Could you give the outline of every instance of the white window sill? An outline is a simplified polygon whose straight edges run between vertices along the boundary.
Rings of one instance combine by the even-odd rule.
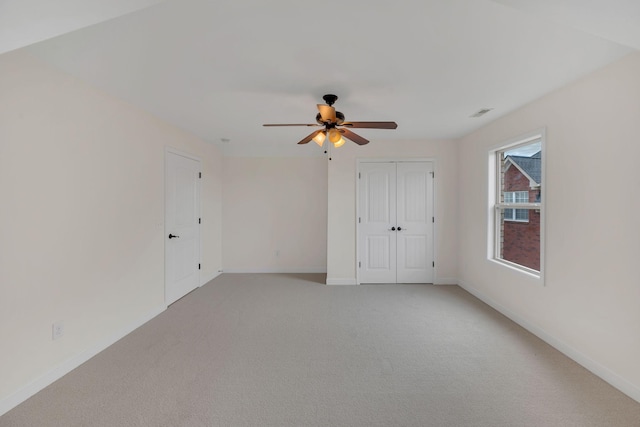
[[[529,277],[541,280],[542,276],[541,272],[510,262],[505,260],[493,258],[489,258],[489,261],[505,267],[510,269],[524,274]]]

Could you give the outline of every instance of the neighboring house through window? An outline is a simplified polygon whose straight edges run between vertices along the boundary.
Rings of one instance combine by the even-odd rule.
[[[541,274],[541,240],[542,182],[543,136],[539,134],[504,146],[490,152],[490,157],[495,169],[492,179],[495,190],[492,194],[490,202],[493,207],[494,217],[490,226],[492,236],[490,252],[491,258],[531,273]]]

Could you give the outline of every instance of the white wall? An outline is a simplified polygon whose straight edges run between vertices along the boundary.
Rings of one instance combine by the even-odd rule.
[[[0,413],[21,400],[78,360],[119,334],[164,309],[164,148],[170,146],[200,156],[203,162],[203,279],[213,277],[221,267],[221,159],[216,148],[147,114],[88,86],[76,79],[52,69],[21,51],[0,55],[0,254]],[[55,341],[51,337],[52,321],[64,321],[66,335]]]
[[[394,131],[377,130],[368,132],[364,130],[361,135],[371,138],[371,142],[363,147],[348,141],[344,146],[333,150],[332,159],[329,163],[328,212],[328,236],[327,283],[342,284],[356,283],[356,167],[357,159],[387,158],[392,159],[421,158],[430,158],[435,160],[435,204],[436,230],[435,251],[436,265],[434,283],[457,284],[457,187],[458,183],[457,170],[457,141],[397,141],[372,139],[370,134]]]
[[[242,158],[228,157],[224,159],[223,220],[223,266],[225,272],[326,272],[327,234],[327,161],[325,157],[303,158]]]
[[[459,192],[460,279],[464,287],[500,308],[627,393],[640,400],[640,325],[638,263],[640,256],[640,201],[638,197],[640,145],[640,54],[636,53],[498,120],[461,140],[459,162],[460,179]],[[546,181],[543,185],[546,196],[545,285],[487,260],[487,232],[488,148],[493,145],[541,127],[546,127]]]
[[[35,43],[102,22],[157,4],[164,0],[59,0],[52,2],[37,0],[3,0],[1,4],[0,23],[0,53],[4,53]]]

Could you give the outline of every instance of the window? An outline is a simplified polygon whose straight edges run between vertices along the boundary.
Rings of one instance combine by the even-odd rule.
[[[541,275],[542,224],[541,215],[543,211],[542,195],[543,187],[543,133],[539,133],[502,146],[490,152],[490,186],[491,190],[489,200],[492,216],[489,226],[490,234],[490,258],[496,261],[535,275]]]
[[[515,221],[528,222],[529,218],[529,213],[528,209],[504,209],[504,221]],[[517,191],[513,192],[504,192],[504,203],[528,203],[529,199],[529,195],[528,191]]]

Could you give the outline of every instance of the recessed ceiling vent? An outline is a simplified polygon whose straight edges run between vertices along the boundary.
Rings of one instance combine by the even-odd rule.
[[[470,116],[472,118],[477,118],[482,116],[492,110],[492,108],[486,108],[482,109]]]

